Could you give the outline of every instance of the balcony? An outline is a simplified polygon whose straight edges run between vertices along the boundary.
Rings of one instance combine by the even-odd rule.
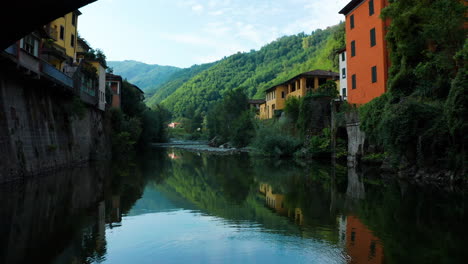
[[[46,33],[49,37],[49,38],[54,40],[55,41],[59,40],[58,39],[58,30],[55,28],[50,27],[50,25],[46,26],[45,25],[44,29]]]
[[[44,61],[42,61],[42,73],[53,80],[54,81],[59,83],[68,88],[73,89],[74,85],[73,84],[73,79],[62,72],[56,69],[55,67]]]

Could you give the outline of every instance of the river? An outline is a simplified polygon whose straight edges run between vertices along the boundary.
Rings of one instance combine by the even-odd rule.
[[[463,193],[449,193],[390,180],[383,181],[376,172],[368,169],[365,173],[325,163],[305,164],[291,160],[273,160],[250,156],[245,153],[222,156],[168,148],[154,150],[133,161],[106,164],[100,163],[62,171],[20,183],[0,186],[0,263],[111,263],[305,263],[467,263],[466,239],[468,234],[467,200]]]

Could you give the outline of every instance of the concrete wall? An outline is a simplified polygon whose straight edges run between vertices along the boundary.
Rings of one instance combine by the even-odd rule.
[[[95,159],[108,158],[110,154],[110,142],[104,119],[104,112],[89,106],[81,105],[82,116],[78,117],[76,107],[72,106],[73,96],[60,88],[44,80],[26,79],[25,75],[20,75],[13,71],[9,73],[2,70],[0,76],[0,183],[20,179],[26,176],[42,173],[55,169]]]

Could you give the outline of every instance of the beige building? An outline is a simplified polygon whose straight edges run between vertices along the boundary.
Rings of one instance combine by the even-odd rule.
[[[260,114],[259,112],[260,119],[269,119],[274,117],[276,111],[284,109],[286,99],[293,96],[299,98],[306,96],[308,92],[316,89],[330,80],[335,81],[339,86],[339,74],[335,72],[320,70],[313,70],[315,71],[306,72],[298,75],[282,83],[272,87],[266,90],[266,102],[260,106]]]

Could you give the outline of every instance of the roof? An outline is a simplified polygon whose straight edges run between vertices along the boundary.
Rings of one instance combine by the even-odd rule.
[[[266,90],[267,92],[270,91],[274,90],[276,87],[280,86],[285,85],[290,82],[298,78],[303,77],[330,77],[339,78],[339,73],[334,72],[330,71],[320,70],[312,70],[314,71],[305,72],[298,75],[282,83],[276,85]]]
[[[343,48],[339,50],[336,51],[337,54],[340,54],[346,51],[346,47],[344,48]]]
[[[132,85],[133,87],[140,91],[140,93],[144,94],[144,91],[142,90],[137,86],[133,84]]]
[[[347,4],[343,9],[339,11],[339,14],[342,14],[346,16],[347,14],[360,4],[366,0],[353,0]]]
[[[115,75],[110,73],[106,73],[106,81],[118,81],[122,82],[122,77],[119,75]]]
[[[250,104],[262,104],[266,102],[264,99],[249,99],[248,102]]]

